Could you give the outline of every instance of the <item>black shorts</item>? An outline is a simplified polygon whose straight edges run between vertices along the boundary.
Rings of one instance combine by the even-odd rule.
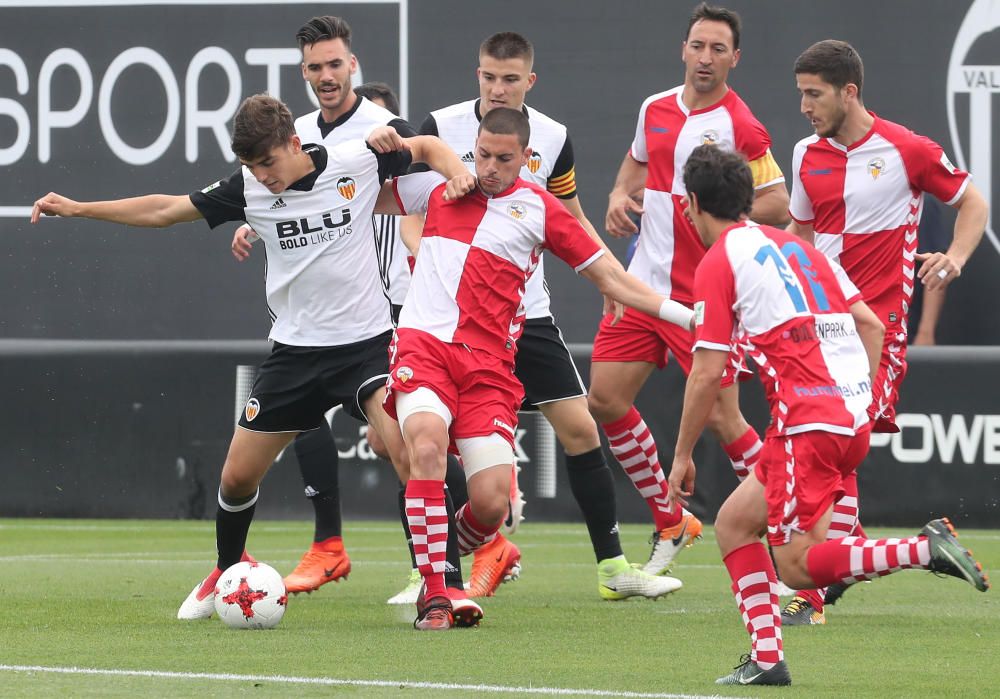
[[[515,375],[524,387],[525,395],[521,410],[536,410],[538,405],[587,395],[587,391],[572,359],[571,355],[552,317],[527,319],[523,333],[517,343],[517,353],[515,357]]]
[[[326,412],[336,405],[342,405],[346,412],[361,420],[367,420],[359,404],[384,385],[388,374],[388,349],[392,335],[390,331],[368,340],[334,347],[297,347],[275,342],[271,353],[261,366],[246,405],[238,423],[240,427],[257,432],[293,432],[314,429],[321,426]]]

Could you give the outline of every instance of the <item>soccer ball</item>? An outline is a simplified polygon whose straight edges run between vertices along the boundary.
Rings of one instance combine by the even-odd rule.
[[[228,568],[220,577],[216,585],[214,602],[216,611],[220,619],[230,628],[255,629],[273,628],[281,621],[287,605],[287,595],[281,575],[274,569],[266,564],[255,562],[239,562]]]

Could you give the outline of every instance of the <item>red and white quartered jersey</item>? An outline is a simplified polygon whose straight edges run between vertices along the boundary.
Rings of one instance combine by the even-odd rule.
[[[872,399],[868,359],[849,308],[862,297],[841,268],[809,244],[782,230],[745,221],[726,230],[698,266],[695,279],[695,347],[729,352],[732,340],[738,338],[758,367],[772,411],[769,434],[786,435],[815,430],[852,435],[868,422],[867,409]]]
[[[647,98],[640,109],[635,136],[629,153],[635,160],[648,165],[643,204],[644,211],[638,245],[628,270],[658,291],[682,303],[692,303],[694,271],[705,253],[705,248],[692,224],[684,217],[681,202],[686,193],[683,181],[683,168],[692,151],[699,145],[713,143],[726,150],[743,152],[751,166],[756,190],[782,182],[784,178],[770,152],[771,140],[766,130],[738,95],[731,88],[720,101],[706,109],[690,110],[683,104],[683,85],[670,90]]]
[[[455,201],[444,201],[445,180],[437,173],[416,173],[393,180],[394,193],[404,214],[426,211],[426,219],[409,292],[397,328],[421,330],[446,343],[464,344],[512,362],[525,317],[524,298],[526,281],[537,268],[543,250],[549,250],[580,272],[604,253],[584,231],[578,222],[554,196],[539,186],[517,179],[506,191],[490,197],[478,190]]]
[[[814,226],[816,247],[839,263],[862,292],[866,302],[877,307],[911,296],[918,227],[922,210],[922,192],[929,192],[947,204],[953,204],[961,197],[970,179],[969,174],[954,167],[938,144],[903,127],[874,115],[874,122],[869,134],[848,148],[831,139],[814,135],[797,142],[793,155],[790,214],[797,222]]]

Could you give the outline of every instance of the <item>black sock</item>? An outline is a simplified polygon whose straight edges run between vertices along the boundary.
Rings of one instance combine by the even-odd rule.
[[[454,455],[449,453],[447,457],[446,485],[451,494],[452,501],[456,512],[468,502],[467,482],[464,470]]]
[[[619,537],[613,475],[604,457],[603,450],[599,447],[594,450],[573,456],[566,454],[566,461],[570,487],[584,517],[597,561],[623,555]]]
[[[446,587],[460,589],[464,586],[461,567],[461,558],[459,554],[457,538],[457,530],[455,522],[456,509],[450,493],[450,488],[445,486],[445,501],[448,518],[448,535],[446,551],[445,583]]]
[[[255,491],[252,495],[239,498],[230,498],[222,495],[221,489],[218,496],[219,506],[217,510],[216,523],[217,550],[218,554],[217,566],[222,572],[240,560],[246,547],[246,542],[249,529],[254,513],[259,491]]]
[[[320,542],[334,536],[342,536],[342,523],[339,484],[339,458],[337,448],[331,431],[325,422],[320,428],[301,433],[294,441],[293,446],[298,462],[306,493],[314,509],[315,517],[314,542]]]
[[[398,494],[398,504],[401,522],[405,538],[409,549],[412,570],[417,568],[414,549],[405,508],[405,496],[406,488],[405,484],[400,483]]]

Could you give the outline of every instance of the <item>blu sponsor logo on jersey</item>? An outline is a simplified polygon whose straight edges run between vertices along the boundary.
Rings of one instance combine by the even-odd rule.
[[[282,250],[290,250],[311,245],[334,242],[352,233],[351,222],[352,218],[350,208],[342,208],[339,213],[327,212],[322,215],[320,221],[315,223],[308,217],[286,221],[280,221],[275,224],[279,245]]]
[[[1000,92],[1000,44],[997,40],[996,31],[1000,26],[1000,3],[990,0],[975,0],[967,12],[952,46],[947,78],[947,113],[953,152],[959,167],[972,173],[979,189],[990,203],[990,214],[985,232],[996,250],[1000,253],[1000,243],[994,223],[994,213],[1000,201],[997,191],[998,184],[991,178],[997,163],[1000,143],[992,113],[995,96]],[[981,61],[984,54],[990,56],[990,63],[966,63],[970,58]],[[966,120],[959,121],[959,115],[967,115]]]

